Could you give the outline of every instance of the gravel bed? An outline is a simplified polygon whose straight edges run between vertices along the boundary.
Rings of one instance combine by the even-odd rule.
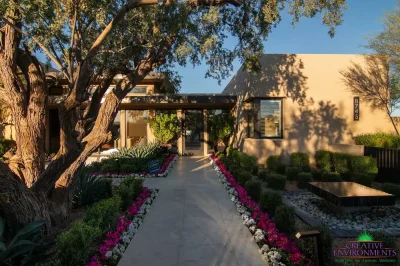
[[[309,192],[302,193],[288,193],[282,196],[290,201],[313,217],[319,220],[323,224],[327,225],[332,229],[357,230],[363,230],[365,221],[369,230],[393,229],[392,228],[400,229],[400,208],[388,206],[380,207],[370,207],[368,211],[362,211],[344,215],[340,215],[333,212],[327,202],[323,199]]]

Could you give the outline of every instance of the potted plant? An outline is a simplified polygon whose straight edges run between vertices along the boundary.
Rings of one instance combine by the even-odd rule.
[[[150,119],[149,122],[151,128],[156,139],[161,142],[163,146],[167,147],[171,153],[177,153],[176,139],[178,138],[180,130],[179,121],[176,114],[160,113],[162,114],[157,114],[154,118]]]
[[[215,152],[224,152],[226,147],[228,146],[229,141],[231,134],[232,136],[233,130],[234,119],[231,115],[224,113],[216,115],[210,115],[208,120],[208,124],[210,140],[213,144]]]

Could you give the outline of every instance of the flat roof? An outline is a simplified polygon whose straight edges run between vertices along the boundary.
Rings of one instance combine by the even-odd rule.
[[[157,95],[135,96],[131,96],[129,95],[123,99],[120,109],[166,109],[189,108],[231,108],[236,104],[237,100],[237,96],[226,95],[218,94],[172,94],[168,95],[162,94],[155,94]]]

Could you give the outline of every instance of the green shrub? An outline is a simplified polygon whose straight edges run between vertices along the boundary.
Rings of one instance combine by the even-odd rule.
[[[332,153],[332,159],[334,171],[338,173],[343,173],[350,172],[349,166],[352,155],[344,153],[339,153],[339,152],[337,153]]]
[[[220,154],[224,154],[221,152],[216,152],[215,155],[217,158]]]
[[[245,188],[248,193],[253,200],[258,202],[260,200],[261,188],[262,184],[259,180],[253,179],[251,179],[245,183]]]
[[[86,214],[84,220],[87,224],[94,227],[98,227],[104,232],[111,229],[115,227],[116,223],[121,212],[122,203],[120,198],[117,195],[112,197],[101,201],[94,204],[86,210]]]
[[[323,173],[320,169],[314,168],[312,168],[311,171],[312,176],[314,180],[321,181],[322,179],[322,173]]]
[[[396,196],[398,198],[400,198],[400,184],[386,183],[384,183],[382,187],[382,189],[383,191]]]
[[[240,170],[242,171],[239,171],[236,177],[237,181],[242,185],[243,185],[248,181],[251,179],[252,179],[252,174],[249,172],[245,170]]]
[[[260,206],[263,210],[267,211],[271,214],[274,214],[277,207],[281,205],[282,205],[282,196],[280,192],[275,190],[270,189],[266,189],[261,192],[260,201]]]
[[[257,175],[259,179],[266,182],[269,174],[271,173],[267,170],[260,170]]]
[[[121,165],[120,166],[120,172],[123,173],[138,173],[140,171],[140,167],[139,169],[136,164],[123,164]]]
[[[283,164],[281,163],[281,159],[279,155],[271,155],[273,156],[269,156],[266,161],[267,168],[271,170],[276,172],[279,166],[279,165]]]
[[[176,113],[159,113],[155,115],[155,116],[148,120],[148,122],[156,139],[160,141],[162,144],[166,144],[178,137],[180,130],[180,122],[178,118]]]
[[[229,169],[230,173],[234,176],[235,176],[236,178],[239,173],[240,172],[242,171],[241,167],[236,164],[232,162],[232,164]]]
[[[353,173],[373,174],[377,174],[378,173],[377,160],[371,157],[367,156],[351,156],[350,159],[350,171]]]
[[[333,172],[323,172],[321,177],[321,181],[326,182],[339,182],[343,181],[339,173]]]
[[[121,183],[115,190],[114,188],[114,195],[116,195],[121,199],[122,203],[122,209],[124,209],[128,208],[131,204],[137,197],[142,189],[143,185],[143,180],[141,179],[129,178],[125,178]]]
[[[301,172],[301,168],[297,167],[289,166],[287,167],[286,168],[286,172],[287,180],[288,180],[292,181],[297,179],[298,174]]]
[[[279,164],[276,170],[277,173],[283,175],[287,174],[286,173],[286,167],[288,167],[284,164],[283,163]]]
[[[1,157],[9,150],[16,145],[14,140],[6,139],[0,139],[0,157]]]
[[[86,170],[91,173],[97,172],[101,172],[100,171],[102,164],[101,162],[93,162],[89,164],[84,167],[88,169]]]
[[[235,148],[232,152],[232,158],[233,162],[239,164],[240,166],[240,156],[241,152],[236,149]]]
[[[119,151],[111,154],[111,158],[115,159],[126,158],[149,159],[153,159],[162,157],[165,153],[165,149],[162,147],[158,141],[156,141],[152,142],[144,143],[140,142],[129,148],[123,148],[119,149]]]
[[[267,177],[268,188],[269,187],[273,189],[284,190],[286,183],[286,176],[273,173],[270,173]]]
[[[279,231],[284,232],[288,234],[291,234],[295,232],[295,208],[291,206],[290,206],[281,205],[276,208],[275,213],[274,220]]]
[[[383,241],[384,243],[384,247],[388,248],[392,248],[397,249],[396,238],[388,234],[383,231],[369,231],[368,233],[373,237],[373,241]]]
[[[302,170],[307,172],[310,171],[310,164],[309,155],[305,153],[297,152],[290,154],[290,158],[291,164],[292,166],[301,168]]]
[[[355,173],[354,176],[353,181],[360,184],[370,187],[375,178],[375,175],[360,173]]]
[[[222,162],[226,161],[225,160],[225,155],[222,153],[221,153],[216,157]]]
[[[118,172],[120,171],[119,167],[119,163],[118,160],[114,159],[105,159],[101,161],[102,164],[100,168],[100,172],[106,173],[109,172]]]
[[[323,171],[327,171],[327,172],[331,171],[331,157],[332,153],[330,151],[324,150],[317,150],[315,154],[316,165],[318,169],[322,170]]]
[[[76,206],[82,206],[89,205],[112,196],[112,181],[94,176],[83,167],[78,173],[77,176],[77,182],[75,183],[74,192],[73,204],[76,208]]]
[[[327,226],[319,226],[315,227],[308,227],[302,231],[313,231],[315,230],[320,232],[320,234],[322,242],[322,247],[318,247],[323,250],[323,255],[325,264],[328,265],[332,265],[331,261],[332,261],[333,256],[332,255],[332,239],[330,231],[330,228]],[[314,261],[318,258],[315,257],[315,245],[314,238],[307,238],[303,239],[297,240],[298,246],[303,253],[308,258],[312,261]]]
[[[59,257],[63,265],[67,266],[84,265],[87,263],[91,255],[96,251],[97,247],[97,241],[103,234],[102,230],[98,227],[94,227],[89,225],[82,221],[78,221],[73,223],[71,227],[57,238],[57,248],[60,252],[59,253]]]
[[[252,156],[250,156],[245,153],[240,152],[239,154],[240,166],[244,169],[250,172],[257,174],[256,169],[258,170],[257,158]]]
[[[400,149],[400,136],[381,132],[382,133],[377,133],[371,134],[373,133],[363,134],[359,135],[354,138],[357,145],[362,145],[372,147],[390,148],[395,149]]]
[[[307,188],[308,187],[308,183],[312,181],[312,174],[310,173],[303,173],[305,172],[301,173],[297,176],[297,184],[298,188],[303,189]]]

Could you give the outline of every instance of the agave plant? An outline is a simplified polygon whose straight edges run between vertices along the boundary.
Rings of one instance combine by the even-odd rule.
[[[161,156],[163,152],[163,150],[160,144],[160,142],[156,141],[152,142],[150,142],[146,144],[138,143],[133,146],[130,148],[123,148],[121,149],[117,152],[111,154],[111,158],[117,159],[120,158],[141,158],[145,159],[156,158]]]
[[[10,241],[6,241],[4,236],[6,232],[6,228],[4,219],[0,217],[0,265],[31,265],[43,258],[51,244],[52,243],[43,243],[41,240],[41,235],[40,228],[46,223],[42,221],[37,221],[30,223],[26,225],[15,234],[12,238],[9,235]],[[6,233],[11,234],[10,229]]]

